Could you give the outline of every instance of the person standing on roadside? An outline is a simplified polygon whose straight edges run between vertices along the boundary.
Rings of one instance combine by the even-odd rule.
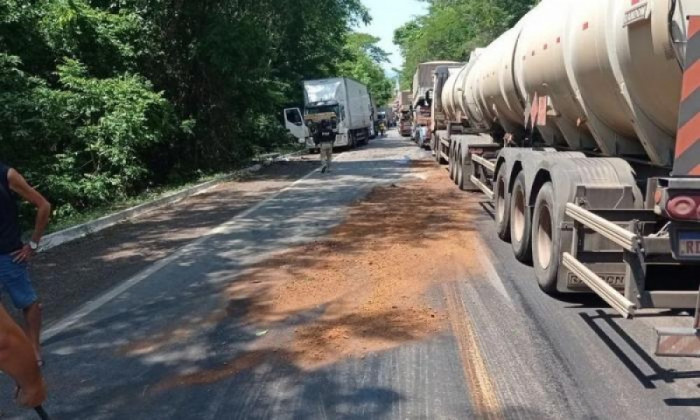
[[[332,159],[333,147],[335,139],[335,132],[330,121],[325,119],[321,121],[319,129],[316,132],[314,138],[315,143],[319,146],[321,163],[321,172],[323,173],[330,172],[330,168]]]
[[[0,286],[10,297],[14,306],[23,311],[24,318],[26,323],[26,334],[32,344],[39,367],[43,365],[40,343],[41,317],[41,307],[37,295],[30,282],[27,264],[38,249],[41,238],[48,224],[51,211],[51,205],[43,196],[30,186],[19,172],[12,168],[0,163]],[[22,243],[17,199],[20,197],[34,205],[37,211],[34,230],[30,240],[27,244]]]
[[[0,371],[4,372],[12,378],[17,385],[15,397],[18,404],[28,408],[35,408],[41,405],[46,398],[46,387],[34,354],[31,343],[28,338],[0,304]]]

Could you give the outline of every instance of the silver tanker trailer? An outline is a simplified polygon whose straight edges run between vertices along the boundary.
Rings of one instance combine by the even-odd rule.
[[[498,235],[511,243],[516,258],[532,263],[540,288],[548,293],[596,292],[624,317],[633,317],[641,308],[697,308],[700,282],[700,0],[543,0],[519,22],[486,48],[474,52],[468,63],[445,80],[436,77],[434,91],[440,91],[446,124],[435,124],[435,138],[432,144],[437,159],[449,162],[450,177],[464,190],[481,190],[493,200]],[[689,331],[659,331],[659,355],[698,355],[700,351],[700,317]]]

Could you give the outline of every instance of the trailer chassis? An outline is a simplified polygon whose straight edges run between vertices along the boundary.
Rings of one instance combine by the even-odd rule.
[[[633,319],[640,309],[654,308],[675,309],[695,309],[695,320],[690,328],[657,328],[657,337],[656,355],[671,357],[700,357],[700,290],[648,290],[647,285],[647,270],[650,264],[679,265],[683,264],[696,266],[697,261],[680,258],[678,250],[677,226],[688,226],[667,220],[660,212],[668,195],[667,191],[675,187],[700,191],[700,180],[693,178],[667,178],[663,179],[649,179],[645,208],[627,209],[604,208],[598,209],[588,208],[588,196],[598,194],[597,187],[582,185],[576,186],[575,198],[564,204],[564,219],[558,229],[571,235],[570,240],[562,242],[561,267],[582,281],[588,289],[598,295],[624,318]],[[469,176],[471,183],[495,205],[494,187],[498,159],[487,159],[481,154],[468,152],[472,170]],[[621,261],[624,265],[624,279],[622,288],[613,287],[598,270],[590,267],[603,266],[611,261]],[[606,242],[614,245],[620,251],[614,252],[587,248],[588,240],[593,236]],[[653,203],[654,197],[660,195],[664,197],[660,203]],[[694,229],[698,229],[698,224],[690,224]],[[660,224],[665,226],[658,230]]]

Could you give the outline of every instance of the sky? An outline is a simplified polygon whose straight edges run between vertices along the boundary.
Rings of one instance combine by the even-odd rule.
[[[393,39],[394,31],[410,20],[415,16],[422,15],[427,13],[427,3],[416,0],[362,0],[363,4],[368,8],[373,19],[371,24],[367,26],[362,25],[356,29],[360,32],[368,33],[381,38],[380,47],[391,54],[390,57],[391,62],[384,65],[386,72],[392,74],[391,68],[400,68],[402,64],[402,59],[398,46],[393,44]]]

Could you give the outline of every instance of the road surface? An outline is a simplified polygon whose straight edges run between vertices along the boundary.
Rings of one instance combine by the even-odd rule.
[[[171,419],[326,418],[455,419],[470,418],[581,419],[700,418],[700,362],[686,359],[653,358],[654,326],[690,323],[690,317],[649,313],[634,321],[623,321],[594,297],[556,300],[538,291],[531,268],[515,261],[509,245],[496,239],[489,206],[479,194],[459,192],[425,151],[394,135],[338,157],[330,175],[314,171],[277,184],[235,208],[227,221],[222,217],[182,238],[155,255],[131,250],[127,261],[138,266],[138,272],[93,270],[95,276],[111,278],[109,288],[100,282],[99,292],[80,294],[84,301],[75,309],[51,312],[44,340],[50,396],[46,406],[56,419]],[[32,414],[15,409],[8,397],[12,386],[5,376],[0,381],[0,406],[6,418],[32,418]],[[154,235],[134,233],[131,243],[151,244]],[[178,215],[177,208],[169,210],[168,221]],[[187,219],[182,219],[177,229],[187,229]],[[109,242],[112,254],[119,245]]]

